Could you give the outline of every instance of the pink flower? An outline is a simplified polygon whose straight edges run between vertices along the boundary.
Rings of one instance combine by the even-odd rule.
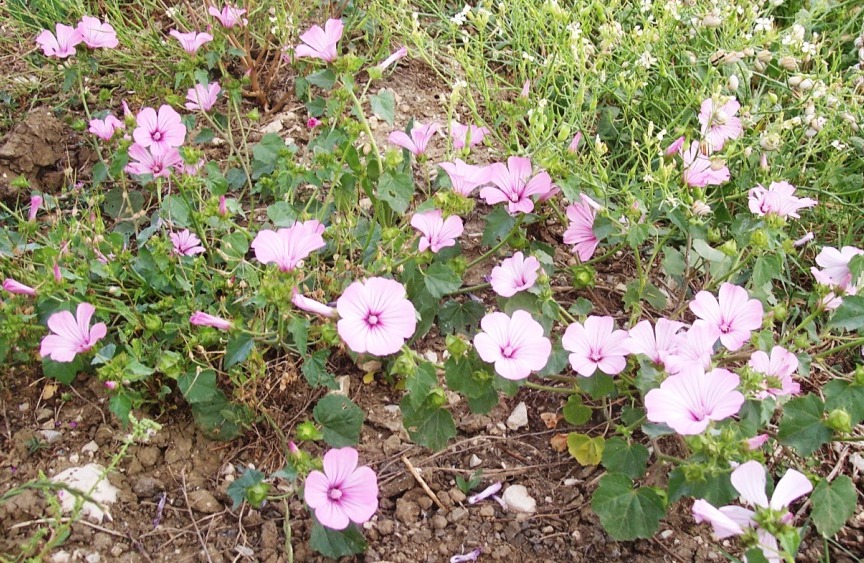
[[[182,33],[175,29],[169,30],[169,35],[170,35],[178,40],[182,48],[189,54],[194,54],[205,44],[213,40],[213,36],[208,33],[200,33],[194,32]]]
[[[228,215],[227,200],[225,195],[221,195],[219,201],[217,211],[220,216],[225,217],[229,216]]]
[[[593,226],[596,216],[596,212],[601,206],[584,194],[580,194],[581,201],[572,204],[566,208],[566,213],[570,223],[563,236],[563,243],[573,246],[573,251],[575,251],[582,262],[589,260],[593,255],[600,242],[593,231]]]
[[[525,258],[522,252],[517,252],[510,258],[504,260],[500,265],[493,268],[490,277],[491,286],[495,292],[503,297],[510,297],[521,291],[527,290],[535,285],[537,279],[540,266],[539,260],[531,255]]]
[[[575,134],[570,143],[568,147],[568,151],[572,153],[578,152],[577,151],[583,137],[581,130]]]
[[[108,23],[102,23],[98,18],[87,16],[83,16],[76,29],[80,34],[84,43],[90,48],[107,48],[112,49],[117,47],[119,43],[117,37],[115,29]]]
[[[562,339],[562,347],[570,352],[569,359],[572,368],[580,375],[584,377],[592,376],[598,369],[608,375],[615,375],[621,372],[626,366],[626,356],[628,352],[625,343],[629,334],[623,330],[614,330],[614,319],[609,316],[589,316],[583,324],[577,322],[568,326]]]
[[[307,128],[312,129],[313,129],[321,124],[320,120],[314,117],[310,117],[307,121]]]
[[[482,553],[482,547],[478,547],[466,554],[460,554],[454,555],[449,559],[449,563],[469,563],[477,560]]]
[[[520,93],[520,97],[523,98],[528,98],[529,96],[531,83],[530,79],[526,79],[523,85]]]
[[[443,219],[441,210],[436,209],[422,213],[415,213],[411,220],[411,226],[418,230],[422,235],[419,242],[419,251],[423,252],[430,247],[433,253],[437,253],[443,248],[456,245],[456,239],[463,233],[463,221],[459,216],[453,215]]]
[[[335,309],[310,298],[305,297],[298,292],[297,288],[294,288],[291,302],[298,308],[304,311],[320,315],[324,317],[331,318],[337,314]]]
[[[328,19],[323,30],[319,25],[314,25],[299,38],[303,43],[295,47],[295,53],[297,57],[305,57],[322,59],[327,62],[332,62],[338,57],[337,44],[341,38],[343,33],[344,25],[340,19]]]
[[[451,181],[453,191],[467,197],[479,186],[489,183],[489,166],[484,166],[470,165],[458,158],[450,162],[443,162],[438,164],[448,175]]]
[[[737,375],[727,370],[719,368],[705,374],[700,367],[696,366],[691,369],[670,376],[660,384],[660,388],[651,390],[646,394],[644,402],[648,420],[658,423],[665,423],[682,436],[699,434],[705,430],[711,421],[720,421],[738,413],[745,400],[744,396],[736,389],[740,381]]]
[[[472,124],[464,125],[452,120],[450,134],[453,141],[454,148],[458,150],[464,148],[465,146],[472,147],[482,143],[485,135],[489,133],[489,129],[485,127],[479,127]]]
[[[718,327],[701,319],[696,321],[686,332],[677,334],[674,338],[673,347],[674,351],[667,355],[664,364],[666,371],[671,374],[675,374],[698,365],[704,370],[710,369],[714,345],[720,337],[721,333]]]
[[[689,307],[696,316],[717,327],[721,331],[720,339],[723,345],[730,351],[735,351],[741,348],[750,337],[751,331],[761,328],[764,313],[762,303],[756,299],[749,299],[749,295],[744,288],[728,283],[723,283],[720,288],[718,298],[706,291],[700,291],[690,303]]]
[[[62,274],[60,269],[59,264],[55,263],[53,266],[52,270],[53,276],[56,282],[61,282],[63,278],[62,279]]]
[[[531,177],[532,171],[532,166],[528,157],[509,157],[507,164],[495,163],[489,166],[489,180],[496,187],[488,186],[481,189],[480,196],[490,205],[504,202],[508,202],[508,211],[512,216],[519,212],[530,213],[534,208],[534,203],[529,197],[533,195],[541,196],[549,192],[552,188],[551,179],[545,171]]]
[[[710,159],[701,152],[699,142],[693,141],[689,150],[685,151],[681,154],[685,167],[682,176],[683,180],[688,186],[695,187],[704,187],[707,185],[720,185],[730,179],[730,173],[727,167],[719,160],[715,161]]]
[[[475,504],[498,493],[502,487],[502,482],[495,482],[480,492],[471,496],[469,496],[467,500],[468,504]]]
[[[40,354],[43,358],[48,357],[57,362],[71,362],[77,354],[87,352],[101,339],[107,334],[107,326],[103,323],[98,323],[90,327],[90,322],[96,308],[88,303],[79,303],[75,317],[68,311],[62,311],[51,315],[47,322],[48,328],[55,334],[50,334],[44,337],[41,343]]]
[[[42,30],[36,39],[36,43],[41,47],[45,56],[63,59],[76,54],[75,46],[81,43],[83,39],[80,32],[75,28],[63,24],[57,23],[55,27],[56,32],[56,36],[48,30]]]
[[[193,111],[200,110],[205,112],[210,111],[216,102],[221,91],[220,85],[214,82],[210,84],[196,84],[195,87],[188,90],[187,97],[188,102],[185,105],[186,109]]]
[[[406,297],[406,291],[402,284],[390,279],[374,277],[362,282],[357,280],[351,284],[337,301],[336,305],[340,318],[337,325],[337,331],[348,347],[356,353],[368,353],[379,356],[385,356],[399,351],[405,341],[413,335],[416,328],[416,310],[411,302]]]
[[[727,140],[740,138],[743,134],[743,129],[740,119],[735,116],[740,108],[738,101],[733,97],[720,106],[716,106],[713,99],[709,98],[701,103],[699,117],[699,121],[702,125],[701,132],[709,147],[709,152],[721,151]]]
[[[798,394],[800,390],[800,385],[792,379],[792,375],[797,371],[799,363],[797,356],[781,346],[773,346],[770,356],[765,352],[760,350],[753,353],[748,363],[751,370],[766,376],[762,384],[763,390],[756,394],[756,398],[763,399],[770,396],[775,397]]]
[[[348,527],[349,523],[362,524],[371,519],[378,507],[378,486],[376,473],[367,466],[357,467],[359,454],[354,448],[347,447],[338,449],[331,449],[323,457],[323,471],[312,470],[306,478],[304,486],[304,500],[315,512],[316,519],[324,526],[336,530],[342,530]]]
[[[683,323],[663,318],[658,318],[653,328],[648,320],[642,320],[628,331],[628,338],[625,345],[630,354],[641,354],[647,356],[654,364],[664,365],[670,355],[674,354],[677,348],[677,336],[680,330],[684,327]]]
[[[145,148],[149,148],[154,154],[158,152],[163,153],[182,145],[185,139],[186,127],[182,124],[180,115],[169,105],[162,105],[157,111],[147,106],[139,112],[136,117],[137,125],[133,132],[133,138],[135,142]]]
[[[391,132],[388,136],[388,141],[407,150],[416,156],[424,155],[429,142],[434,135],[439,129],[439,125],[435,123],[424,125],[418,122],[414,126],[410,132],[410,136],[402,131],[397,131]]]
[[[476,333],[473,342],[478,354],[485,362],[494,363],[496,373],[507,380],[519,380],[527,378],[532,372],[542,370],[547,363],[552,349],[550,340],[544,336],[543,327],[525,310],[515,310],[511,318],[501,311],[488,314],[481,320],[482,332]]]
[[[686,140],[685,136],[683,135],[674,141],[668,146],[664,152],[664,156],[669,157],[674,155],[680,153],[683,146]]]
[[[203,167],[206,161],[203,157],[196,162],[191,164],[185,162],[185,160],[180,159],[182,160],[176,165],[175,169],[177,173],[182,175],[193,176],[198,174],[199,170]]]
[[[201,242],[197,235],[187,229],[176,233],[170,233],[169,236],[172,242],[174,252],[179,255],[192,256],[206,252],[205,249],[201,244]]]
[[[407,55],[407,48],[403,46],[397,50],[388,57],[377,66],[378,69],[383,71],[394,63]]]
[[[748,451],[754,451],[759,449],[769,440],[769,435],[765,434],[759,434],[745,441]]]
[[[108,114],[103,120],[95,119],[90,120],[88,131],[103,140],[108,141],[112,139],[116,131],[125,128],[125,124],[112,114]]]
[[[764,216],[768,214],[773,214],[784,218],[788,217],[799,218],[798,210],[815,206],[817,201],[810,198],[799,198],[794,196],[795,187],[787,182],[772,182],[767,190],[761,184],[749,191],[749,208],[751,212],[759,216]]]
[[[36,289],[19,282],[11,278],[7,278],[3,281],[2,288],[8,293],[32,296],[38,295]]]
[[[172,167],[176,166],[182,163],[182,158],[176,148],[170,147],[164,152],[155,153],[136,143],[129,148],[128,154],[133,160],[125,167],[125,171],[130,174],[139,175],[151,174],[155,177],[169,177]]]
[[[275,232],[271,230],[263,230],[258,233],[251,245],[258,260],[264,264],[276,263],[281,271],[286,272],[291,271],[297,266],[299,262],[307,257],[314,251],[324,247],[326,243],[322,236],[325,226],[316,220],[297,222],[289,228],[282,228]]]
[[[220,12],[215,6],[210,6],[207,13],[216,18],[224,28],[231,28],[237,25],[242,26],[240,27],[248,25],[248,20],[242,17],[246,12],[246,10],[235,7],[227,3]]]
[[[198,326],[206,326],[216,328],[220,330],[227,331],[232,328],[232,322],[220,317],[211,315],[201,311],[197,311],[191,315],[189,320],[190,324]]]
[[[852,258],[858,255],[864,254],[864,250],[862,250],[848,245],[839,250],[833,247],[824,247],[816,258],[816,263],[824,269],[811,268],[811,271],[816,278],[818,283],[834,288],[848,290],[852,287],[858,285],[858,279],[853,282],[849,264]]]
[[[28,222],[34,222],[37,216],[39,208],[40,208],[43,202],[43,197],[37,194],[31,196],[30,202],[30,206],[28,214]]]

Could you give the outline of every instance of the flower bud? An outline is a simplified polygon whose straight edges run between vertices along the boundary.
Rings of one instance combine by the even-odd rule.
[[[739,84],[739,80],[737,76],[733,74],[728,78],[727,83],[727,89],[734,92],[738,90]]]
[[[728,256],[733,257],[738,254],[738,249],[737,244],[734,239],[730,239],[720,246],[719,250],[724,254]]]
[[[757,229],[752,233],[750,241],[753,246],[757,248],[767,248],[769,241],[768,235],[765,231],[761,229]]]
[[[850,414],[844,408],[839,408],[829,412],[826,422],[827,426],[839,433],[849,433],[852,429],[852,422]]]
[[[790,71],[794,71],[798,70],[798,64],[797,60],[793,57],[789,56],[783,56],[777,63],[783,68]]]
[[[573,271],[572,284],[575,289],[581,289],[593,286],[596,272],[591,266],[584,265],[574,266]]]

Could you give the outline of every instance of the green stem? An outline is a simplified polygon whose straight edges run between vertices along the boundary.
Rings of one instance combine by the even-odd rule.
[[[557,393],[567,394],[569,395],[579,393],[578,388],[565,388],[548,386],[535,383],[531,382],[525,382],[524,385],[525,386],[532,389]]]
[[[825,350],[821,352],[814,355],[813,358],[820,359],[829,355],[857,346],[864,346],[864,336],[844,343],[831,349]]]
[[[525,216],[523,213],[516,220],[515,224],[507,234],[502,238],[500,242],[495,245],[491,249],[474,260],[467,265],[466,271],[476,265],[482,262],[494,254],[508,242],[511,236],[517,232],[520,227]]]
[[[481,290],[487,288],[491,286],[491,284],[487,282],[482,283],[471,286],[463,287],[452,292],[447,294],[447,296],[451,296],[456,295],[468,293],[475,291]]]
[[[780,341],[780,346],[790,341],[791,339],[796,333],[809,324],[817,317],[822,313],[822,309],[818,308],[806,317],[795,327],[790,331],[786,332],[786,334],[782,337]]]

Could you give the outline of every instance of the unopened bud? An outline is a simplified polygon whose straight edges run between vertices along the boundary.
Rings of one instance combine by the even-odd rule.
[[[842,433],[849,433],[852,429],[852,422],[850,414],[844,408],[838,408],[829,413],[826,421],[826,425],[837,432]]]
[[[781,67],[787,70],[794,71],[798,70],[798,61],[794,57],[788,56],[784,56],[777,62]]]
[[[733,74],[728,78],[727,83],[727,89],[734,92],[738,90],[739,84],[739,80],[737,76]]]
[[[703,17],[702,23],[703,27],[710,28],[714,28],[718,27],[722,24],[722,20],[718,16],[714,14],[708,14]]]

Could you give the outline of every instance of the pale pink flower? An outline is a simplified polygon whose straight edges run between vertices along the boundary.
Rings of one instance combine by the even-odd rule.
[[[699,142],[693,141],[689,149],[681,153],[685,168],[682,174],[683,181],[689,186],[694,187],[704,187],[707,185],[719,185],[729,180],[731,176],[727,166],[720,161],[711,160],[701,152]]]
[[[324,526],[336,530],[344,530],[350,523],[363,524],[372,518],[378,507],[378,486],[376,473],[368,466],[358,466],[358,453],[354,448],[346,447],[338,449],[331,449],[323,457],[323,471],[312,470],[306,478],[304,485],[304,500],[315,512],[316,519]]]
[[[197,162],[189,164],[185,160],[181,160],[175,167],[176,172],[183,175],[192,176],[197,175],[206,162],[205,158],[200,158]]]
[[[495,482],[480,492],[468,497],[467,500],[468,504],[475,504],[492,496],[497,494],[502,488],[502,482]]]
[[[580,375],[584,377],[590,377],[598,370],[608,375],[615,375],[623,371],[626,366],[626,356],[628,351],[625,343],[629,334],[623,330],[614,330],[614,319],[610,316],[589,316],[584,324],[576,322],[568,326],[562,339],[562,345],[564,349],[570,352],[569,359],[572,368]]]
[[[296,46],[295,53],[297,57],[305,57],[322,59],[327,62],[332,62],[338,57],[337,45],[343,34],[344,25],[340,19],[328,19],[323,30],[319,25],[314,25],[307,31],[300,36],[301,44]]]
[[[406,47],[403,46],[394,52],[377,66],[378,69],[383,71],[397,61],[406,56],[408,51]]]
[[[439,129],[440,126],[436,123],[432,123],[424,125],[418,122],[414,126],[410,132],[410,136],[402,131],[396,131],[389,133],[388,138],[389,142],[407,150],[416,156],[419,156],[424,154],[431,139]]]
[[[90,48],[107,48],[112,49],[117,47],[119,43],[117,37],[115,29],[107,22],[103,23],[97,18],[89,16],[83,16],[81,20],[77,25],[77,29],[81,36],[84,43]]]
[[[162,105],[158,111],[147,106],[139,112],[136,117],[137,126],[133,131],[133,138],[135,142],[145,148],[149,148],[154,154],[158,152],[167,152],[172,148],[180,147],[185,140],[186,128],[182,123],[180,115],[169,105]]]
[[[813,240],[814,240],[815,236],[813,232],[808,232],[800,238],[794,241],[793,244],[794,247],[799,247],[804,245]]]
[[[251,245],[258,260],[263,264],[276,263],[281,271],[287,272],[293,270],[299,262],[307,257],[314,251],[324,247],[326,243],[322,237],[325,227],[316,219],[303,222],[297,222],[288,228],[281,228],[277,231],[263,230],[257,234]]]
[[[650,321],[642,320],[628,331],[628,338],[625,345],[630,354],[642,354],[649,358],[654,364],[665,365],[668,357],[677,351],[677,336],[680,330],[684,327],[683,323],[660,317],[652,328]]]
[[[125,128],[125,124],[112,114],[108,114],[104,119],[91,119],[89,122],[89,127],[88,131],[105,141],[111,140],[117,130]]]
[[[246,10],[233,6],[230,4],[225,4],[221,11],[211,5],[208,10],[208,14],[209,14],[217,19],[224,28],[231,28],[235,26],[245,26],[248,24],[248,20],[242,17],[246,12]]]
[[[37,216],[39,210],[43,202],[43,197],[37,194],[31,196],[30,202],[30,206],[28,214],[28,222],[34,222]]]
[[[669,157],[674,155],[680,153],[686,141],[686,137],[683,135],[676,139],[668,146],[664,152],[664,156]]]
[[[223,217],[227,217],[228,215],[227,200],[225,195],[221,195],[219,201],[217,211],[219,215]]]
[[[3,281],[2,288],[8,293],[32,296],[37,296],[37,290],[18,281],[11,278],[7,278]]]
[[[799,218],[798,210],[816,205],[817,201],[810,198],[799,198],[793,195],[795,191],[795,187],[784,181],[771,183],[768,189],[760,185],[750,190],[748,203],[750,211],[759,216],[771,214],[784,218],[788,217]]]
[[[489,183],[489,166],[480,166],[467,164],[460,159],[456,158],[451,162],[442,162],[438,164],[448,175],[451,181],[453,191],[467,197],[479,186]]]
[[[748,451],[754,451],[759,449],[767,442],[769,438],[769,434],[759,434],[745,441]]]
[[[502,297],[510,297],[521,291],[527,290],[535,285],[540,267],[539,260],[531,255],[525,258],[522,252],[517,252],[511,257],[506,259],[499,265],[493,268],[489,280],[494,291]]]
[[[717,105],[713,99],[709,98],[701,103],[699,117],[699,121],[702,126],[701,132],[709,147],[710,153],[721,150],[727,140],[740,138],[743,134],[743,128],[740,120],[736,115],[740,108],[739,102],[733,97],[721,105]]]
[[[215,82],[208,84],[196,84],[194,88],[190,88],[187,93],[187,103],[185,103],[186,109],[193,111],[200,110],[205,112],[210,111],[216,102],[221,91],[221,86]]]
[[[668,354],[664,362],[664,367],[668,373],[674,374],[698,365],[704,370],[710,369],[714,345],[720,337],[720,329],[715,325],[701,319],[694,322],[692,326],[685,332],[677,334],[674,338],[673,346],[674,352]]]
[[[213,40],[213,36],[211,34],[204,32],[194,32],[183,33],[175,29],[169,30],[169,35],[177,39],[183,49],[190,54],[194,54],[205,44]]]
[[[721,368],[705,373],[697,366],[691,369],[670,376],[661,383],[660,388],[651,390],[646,394],[644,402],[648,420],[658,423],[665,423],[682,436],[699,434],[705,430],[711,421],[720,421],[738,413],[746,398],[736,389],[740,382],[738,375]]]
[[[468,146],[468,148],[481,144],[486,134],[490,132],[488,128],[484,127],[479,127],[472,124],[464,125],[452,120],[450,134],[453,141],[454,148],[458,150]]]
[[[40,354],[43,358],[48,357],[57,362],[71,362],[77,354],[89,351],[95,344],[107,334],[107,326],[103,323],[98,323],[90,327],[90,321],[96,310],[94,306],[87,303],[80,303],[77,308],[75,317],[68,311],[62,311],[51,315],[47,322],[48,327],[53,333],[44,337],[41,343]]]
[[[575,134],[570,143],[568,147],[568,151],[572,153],[578,152],[577,151],[583,137],[581,130]]]
[[[501,312],[494,312],[486,315],[481,321],[482,331],[476,334],[473,340],[474,347],[481,358],[486,362],[494,364],[496,373],[507,380],[519,380],[527,378],[533,372],[543,369],[547,363],[552,349],[550,340],[544,336],[543,327],[525,310],[516,310],[511,317]]]
[[[762,153],[760,157],[760,168],[765,171],[768,171],[770,167],[769,166],[768,160],[766,152],[762,152]]]
[[[852,258],[858,255],[864,254],[864,250],[862,250],[848,245],[839,250],[833,247],[824,247],[816,258],[816,263],[824,269],[820,270],[814,267],[810,269],[818,282],[829,287],[843,289],[848,291],[850,287],[858,285],[858,280],[852,280],[852,274],[849,268],[849,264]]]
[[[220,330],[227,331],[232,328],[232,322],[217,316],[211,315],[201,311],[197,311],[190,316],[189,322],[194,325],[199,326],[206,326],[216,328]]]
[[[699,318],[717,327],[721,331],[720,339],[723,345],[730,351],[735,351],[741,348],[750,337],[752,331],[757,330],[761,327],[764,312],[762,303],[757,299],[750,299],[747,291],[743,288],[730,283],[722,283],[717,297],[706,291],[700,291],[689,304],[690,310]]]
[[[62,274],[60,269],[59,264],[55,263],[53,266],[52,270],[53,276],[56,282],[58,282],[58,283],[62,281]]]
[[[63,59],[76,54],[75,46],[81,43],[83,39],[80,32],[75,28],[63,24],[57,23],[55,27],[56,32],[56,36],[48,30],[42,30],[36,39],[36,43],[41,47],[45,56]]]
[[[331,318],[337,314],[335,309],[317,301],[306,297],[299,293],[296,287],[295,289],[294,287],[291,302],[298,308],[304,311],[320,315],[324,317]]]
[[[532,176],[532,164],[528,158],[514,156],[509,158],[507,164],[495,163],[489,166],[489,180],[496,187],[488,186],[480,189],[480,196],[490,205],[504,202],[508,202],[508,211],[512,216],[519,212],[530,213],[534,208],[534,203],[531,198],[532,195],[542,196],[552,189],[551,177],[544,171]]]
[[[139,175],[151,174],[155,177],[169,177],[173,166],[176,166],[183,162],[182,158],[176,148],[170,147],[164,152],[150,152],[152,151],[136,143],[130,146],[128,153],[132,161],[125,167],[125,171],[130,174]]]
[[[201,245],[201,241],[197,235],[186,229],[179,232],[168,234],[173,246],[173,252],[179,255],[192,256],[206,252],[205,248]]]
[[[781,346],[774,346],[771,351],[770,356],[765,352],[760,350],[753,353],[748,363],[751,370],[766,376],[762,384],[763,390],[756,394],[756,398],[760,399],[798,394],[801,386],[793,380],[792,376],[798,369],[799,361],[796,355]]]
[[[524,99],[529,97],[530,91],[531,83],[530,79],[526,79],[523,85],[520,93],[520,97]]]
[[[456,245],[456,239],[463,233],[463,220],[458,216],[452,215],[444,219],[441,210],[436,209],[422,213],[415,213],[411,220],[411,226],[418,230],[422,235],[419,242],[419,251],[423,252],[428,248],[435,254],[443,248]]]
[[[591,258],[599,244],[599,240],[593,231],[593,226],[596,216],[596,212],[601,206],[584,194],[580,194],[580,201],[569,205],[565,210],[570,223],[563,236],[563,242],[571,246],[583,263]]]
[[[478,547],[466,554],[460,554],[454,555],[449,559],[449,563],[469,563],[477,560],[482,553],[482,547]]]
[[[373,277],[364,282],[356,281],[351,284],[337,301],[336,305],[340,318],[337,324],[338,333],[352,351],[359,353],[368,353],[379,356],[385,356],[399,351],[405,341],[413,335],[416,328],[416,310],[411,302],[407,299],[404,286],[398,282],[387,278]]]

